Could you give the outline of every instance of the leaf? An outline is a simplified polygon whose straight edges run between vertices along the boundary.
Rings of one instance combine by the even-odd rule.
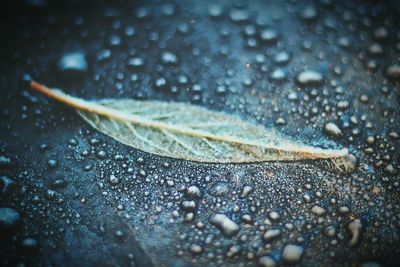
[[[326,165],[335,168],[342,172],[347,172],[352,168],[350,155],[346,148],[340,150],[324,149],[309,146],[295,142],[281,136],[271,129],[249,123],[223,113],[209,110],[198,106],[181,103],[153,101],[138,101],[130,99],[109,99],[90,101],[85,100],[68,95],[58,89],[50,89],[35,82],[31,82],[31,88],[39,91],[53,98],[78,110],[79,115],[93,127],[118,141],[146,152],[163,156],[201,162],[216,163],[246,163],[272,161],[285,161],[319,159],[333,159]]]

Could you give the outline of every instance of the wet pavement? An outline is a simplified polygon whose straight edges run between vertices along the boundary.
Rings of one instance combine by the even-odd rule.
[[[395,1],[382,2],[321,0],[317,1],[169,1],[145,1],[141,3],[97,1],[92,5],[75,1],[28,1],[8,7],[1,19],[0,137],[0,266],[343,266],[396,266],[399,262],[400,243],[399,162],[400,47],[399,6]],[[94,130],[71,109],[29,90],[30,78],[86,99],[127,98],[185,102],[234,115],[250,122],[270,127],[296,140],[323,148],[348,148],[358,159],[357,171],[350,174],[335,173],[315,162],[271,162],[259,164],[206,164],[155,156],[126,146]]]

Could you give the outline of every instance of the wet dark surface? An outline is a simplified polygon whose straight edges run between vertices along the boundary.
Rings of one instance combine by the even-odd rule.
[[[340,1],[323,0],[314,3],[298,1],[246,2],[185,1],[129,3],[122,1],[112,3],[100,1],[94,3],[28,1],[8,8],[1,20],[0,176],[0,266],[202,266],[274,264],[278,265],[321,266],[395,266],[399,263],[399,159],[400,49],[399,6],[396,2]],[[153,99],[186,102],[225,112],[279,131],[306,144],[332,148],[348,147],[359,160],[358,170],[352,174],[341,175],[320,168],[313,162],[272,163],[239,165],[194,163],[151,155],[126,146],[92,129],[71,109],[29,90],[28,82],[31,78],[85,99],[118,98]]]

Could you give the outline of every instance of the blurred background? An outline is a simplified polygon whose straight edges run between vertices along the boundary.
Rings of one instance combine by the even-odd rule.
[[[397,266],[399,256],[399,165],[400,1],[294,1],[37,1],[2,1],[0,60],[0,266],[281,266]],[[218,165],[189,162],[152,155],[127,147],[92,129],[74,111],[30,90],[28,82],[32,79],[86,99],[127,98],[185,102],[224,112],[278,131],[298,141],[321,147],[334,148],[348,147],[358,158],[358,170],[352,174],[340,175],[318,168],[313,162],[272,163],[240,165],[228,164]]]

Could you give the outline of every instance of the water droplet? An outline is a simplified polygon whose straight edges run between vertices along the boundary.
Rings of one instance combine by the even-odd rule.
[[[395,80],[400,81],[400,65],[390,65],[386,70],[386,74],[388,78]]]
[[[213,196],[223,196],[228,194],[230,190],[229,188],[229,184],[225,182],[216,182],[209,191],[209,194]]]
[[[75,72],[79,73],[86,72],[88,68],[88,65],[86,61],[85,56],[82,52],[72,52],[74,53],[70,53],[63,55],[63,57],[59,60],[58,65],[58,67],[61,72]]]
[[[119,183],[119,179],[114,175],[110,175],[109,179],[109,183],[112,185],[117,185]]]
[[[263,236],[263,239],[267,242],[269,242],[277,238],[281,235],[281,230],[279,229],[270,229],[272,230],[268,230]]]
[[[381,28],[377,28],[374,32],[374,38],[378,40],[385,40],[389,37],[389,33],[387,29],[384,27],[379,27]]]
[[[100,150],[102,151],[99,151],[96,155],[98,159],[105,159],[107,156],[106,152],[104,150]]]
[[[325,215],[326,211],[325,209],[319,206],[314,206],[313,208],[312,206],[311,212],[316,215],[318,216],[322,216]]]
[[[201,192],[199,188],[197,186],[193,185],[191,186],[190,186],[186,189],[185,193],[186,197],[195,199],[200,198],[201,198]]]
[[[0,231],[4,234],[9,234],[13,232],[17,227],[21,221],[21,217],[19,213],[15,209],[6,207],[2,207],[1,209],[0,207]]]
[[[164,15],[169,16],[173,15],[175,12],[175,6],[172,4],[164,4],[162,7],[162,11]]]
[[[284,64],[289,62],[290,58],[290,57],[289,53],[282,51],[284,52],[281,52],[275,55],[274,60],[277,64]]]
[[[225,236],[230,237],[236,235],[237,233],[240,229],[239,225],[238,225],[227,216],[224,214],[215,214],[210,217],[210,223],[219,229]]]
[[[250,15],[248,11],[244,9],[232,9],[230,13],[230,19],[235,22],[242,22],[247,21],[250,17]]]
[[[269,218],[274,221],[276,221],[280,219],[280,214],[275,211],[271,211],[269,214]]]
[[[260,36],[261,40],[265,42],[266,43],[272,43],[277,41],[278,37],[278,33],[276,31],[269,29],[265,29],[261,31]]]
[[[286,72],[282,69],[277,69],[273,71],[270,76],[272,80],[278,81],[282,81],[286,79],[287,77],[287,76]]]
[[[211,4],[209,7],[208,11],[210,16],[215,18],[220,17],[223,11],[222,7],[220,5],[216,4]]]
[[[38,249],[39,245],[37,240],[33,238],[25,238],[21,243],[22,249],[28,252],[34,252]]]
[[[7,176],[1,176],[0,179],[0,196],[4,197],[5,196],[9,195],[15,187],[16,185],[16,181],[13,179]]]
[[[242,192],[241,197],[243,198],[247,198],[253,191],[253,187],[249,186],[244,186]]]
[[[170,52],[163,52],[162,57],[162,61],[164,64],[168,64],[172,65],[177,63],[178,60],[176,55]]]
[[[289,244],[285,246],[282,253],[282,258],[285,263],[294,264],[294,263],[298,263],[301,259],[302,255],[303,255],[304,251],[303,247],[297,245],[291,244]]]
[[[189,251],[194,254],[199,255],[197,254],[201,254],[202,250],[202,247],[200,245],[196,244],[191,244],[189,248]]]
[[[301,13],[301,18],[305,21],[310,22],[314,20],[318,16],[318,12],[315,6],[314,6],[311,5],[304,8]]]
[[[304,86],[319,85],[323,83],[323,77],[321,73],[315,71],[307,70],[309,71],[304,71],[300,73],[297,77],[297,79],[298,83]]]
[[[96,58],[98,61],[102,61],[106,60],[110,58],[112,54],[110,50],[106,49],[99,51],[98,53],[96,57]]]
[[[181,206],[183,210],[188,211],[194,211],[196,209],[197,205],[195,201],[191,200],[184,200],[183,202],[182,200]]]
[[[144,60],[142,58],[138,57],[134,57],[130,59],[129,58],[128,65],[129,67],[138,68],[142,67],[144,64]]]
[[[53,168],[53,169],[57,167],[58,166],[58,162],[56,160],[52,159],[50,159],[50,161],[49,159],[47,163],[49,167],[49,168]]]

